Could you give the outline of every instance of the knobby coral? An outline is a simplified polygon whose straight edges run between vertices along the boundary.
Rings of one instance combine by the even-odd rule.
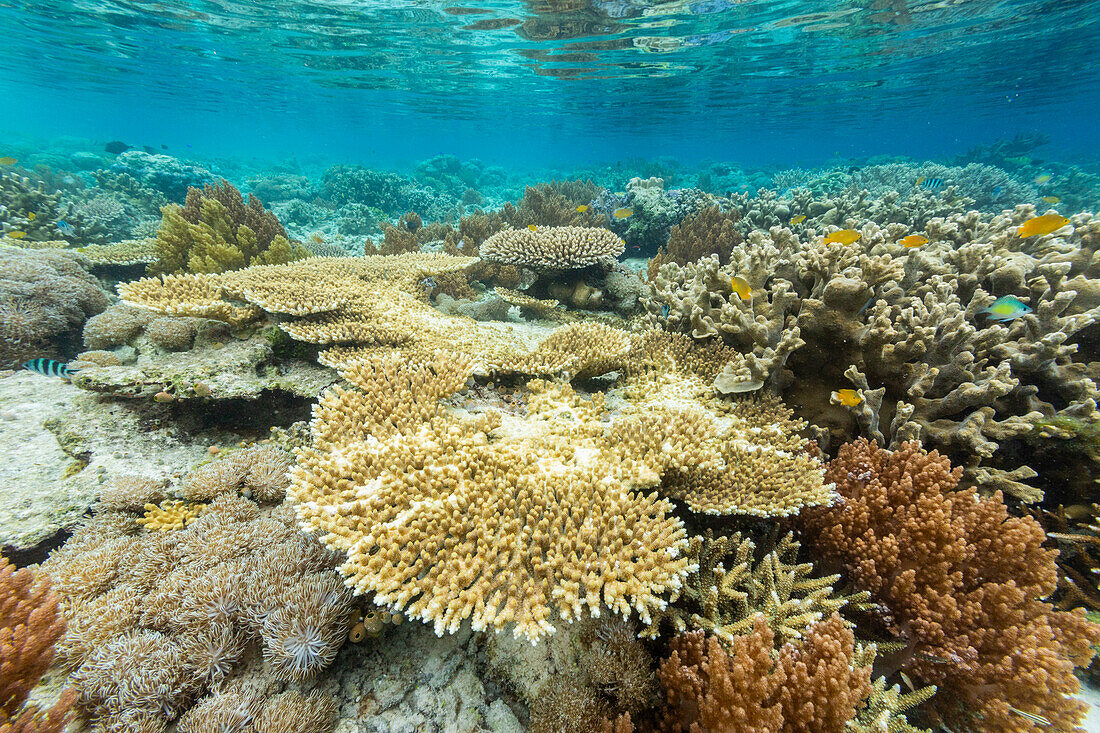
[[[1023,206],[991,216],[974,212],[930,219],[920,232],[931,241],[920,247],[905,247],[900,240],[914,230],[902,224],[875,225],[854,217],[837,223],[857,230],[861,238],[851,245],[824,242],[832,226],[817,230],[780,227],[750,232],[744,244],[734,247],[725,266],[715,255],[684,266],[669,262],[660,267],[643,302],[653,324],[703,340],[721,340],[737,352],[714,384],[724,392],[799,389],[801,395],[826,394],[847,381],[861,397],[846,409],[860,433],[890,447],[914,438],[950,454],[963,464],[969,479],[991,492],[999,488],[1031,501],[1040,495],[1022,482],[1035,473],[1019,463],[1019,452],[998,450],[1009,440],[1021,446],[1037,421],[1092,416],[1100,393],[1090,375],[1095,371],[1090,353],[1080,353],[1075,340],[1100,317],[1092,258],[1099,242],[1100,221],[1086,213],[1073,216],[1070,227],[1045,237],[1019,238],[1017,228],[1037,211],[1032,206]],[[1024,300],[1031,311],[1007,323],[995,323],[985,310],[996,298],[1011,295]],[[742,277],[752,289],[747,299],[734,292],[731,277]]]
[[[1073,667],[1087,665],[1100,638],[1100,626],[1087,621],[1083,612],[1060,612],[1042,600],[1057,587],[1056,551],[1043,549],[1044,533],[1034,519],[1010,517],[999,494],[982,499],[973,488],[957,490],[961,471],[935,452],[926,453],[915,443],[904,443],[891,453],[863,439],[843,446],[838,457],[828,464],[826,478],[836,483],[843,502],[833,506],[806,509],[800,519],[808,547],[821,560],[840,562],[853,584],[867,590],[892,613],[895,631],[908,642],[911,653],[904,668],[919,681],[939,685],[935,708],[958,730],[1026,732],[1047,729],[1036,721],[1045,719],[1054,729],[1077,730],[1086,706],[1073,696],[1079,687]]]
[[[48,711],[26,701],[32,689],[49,667],[54,657],[54,644],[64,632],[65,624],[58,610],[58,595],[51,590],[48,575],[28,569],[16,570],[5,557],[0,556],[0,733],[60,733],[67,721],[74,694],[68,690]]]

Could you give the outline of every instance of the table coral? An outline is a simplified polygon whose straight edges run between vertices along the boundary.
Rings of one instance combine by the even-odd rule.
[[[678,556],[685,541],[682,525],[669,515],[670,505],[654,495],[634,492],[637,469],[613,460],[613,455],[593,440],[594,420],[583,418],[594,406],[549,392],[543,408],[530,407],[527,419],[503,423],[499,413],[462,418],[446,412],[436,401],[461,389],[470,373],[471,364],[451,355],[448,359],[406,363],[387,357],[363,358],[341,373],[356,389],[333,388],[321,396],[312,421],[313,446],[300,450],[291,488],[303,524],[349,555],[343,569],[357,593],[374,592],[376,601],[433,624],[438,634],[454,630],[468,617],[476,630],[515,624],[515,633],[536,640],[555,629],[550,620],[555,612],[568,621],[605,605],[620,615],[635,611],[648,620],[650,610],[662,606],[661,594],[677,587],[689,563]]]
[[[844,502],[833,507],[807,509],[799,518],[809,550],[826,561],[840,562],[854,585],[866,589],[893,614],[895,629],[910,646],[905,668],[915,679],[940,686],[934,705],[951,725],[974,731],[1031,731],[1043,729],[1032,716],[1039,716],[1058,729],[1077,731],[1086,706],[1073,696],[1079,686],[1072,670],[1088,664],[1100,635],[1100,627],[1085,620],[1083,609],[1075,613],[1057,611],[1042,599],[1054,592],[1057,583],[1056,552],[1042,548],[1046,536],[1034,519],[1009,517],[999,494],[981,499],[973,488],[956,490],[962,472],[936,453],[926,453],[915,443],[904,443],[892,453],[863,440],[845,446],[827,468],[826,479],[836,482]]]
[[[552,269],[577,269],[620,255],[625,250],[625,243],[610,230],[592,227],[566,226],[538,226],[533,229],[525,228],[503,230],[492,235],[481,244],[480,256],[485,259],[502,263]]]

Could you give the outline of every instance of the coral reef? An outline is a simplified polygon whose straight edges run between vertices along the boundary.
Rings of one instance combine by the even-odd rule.
[[[846,410],[861,432],[890,446],[913,437],[950,452],[965,465],[968,478],[992,490],[1001,488],[1034,500],[1035,492],[1020,480],[1030,475],[1010,454],[997,452],[1003,441],[1024,441],[1036,420],[1089,415],[1096,409],[1097,390],[1086,364],[1079,362],[1074,337],[1095,322],[1100,311],[1090,279],[1097,224],[1088,214],[1074,216],[1072,232],[1022,240],[1015,230],[1036,211],[1025,205],[992,217],[971,213],[930,221],[923,232],[931,241],[922,247],[906,248],[898,242],[910,231],[902,225],[847,224],[859,227],[860,239],[852,245],[826,244],[820,234],[801,236],[786,227],[752,232],[723,267],[715,255],[685,266],[669,263],[660,268],[642,302],[654,324],[701,339],[721,338],[739,352],[715,383],[723,391],[750,391],[764,386],[785,393],[795,388],[811,422],[828,423],[829,406],[812,407],[812,393],[825,394],[846,382],[859,391],[860,401]],[[1028,299],[1031,311],[1003,325],[992,322],[983,310],[997,298],[1009,294]],[[732,292],[730,277],[742,276],[753,289],[749,301]]]
[[[69,223],[79,230],[85,224],[70,207],[62,203],[61,193],[14,171],[0,170],[0,234],[19,237],[32,242],[59,240],[61,235],[56,226],[59,219],[73,219]]]
[[[184,207],[172,204],[164,208],[161,226],[157,234],[156,243],[159,259],[149,268],[154,273],[215,273],[242,268],[252,264],[279,264],[309,256],[309,252],[300,243],[288,241],[285,230],[274,214],[265,210],[261,201],[251,193],[247,205],[237,188],[223,180],[221,184],[209,185],[203,189],[189,188]]]
[[[355,203],[375,208],[387,214],[396,213],[401,206],[401,189],[406,181],[396,174],[377,172],[358,166],[335,165],[325,170],[321,179],[321,197],[337,206]]]
[[[64,694],[48,711],[28,701],[29,693],[50,666],[54,655],[53,645],[64,632],[64,622],[58,611],[58,596],[51,591],[48,575],[25,568],[17,571],[4,557],[0,555],[0,730],[4,733],[59,733],[64,729],[75,694],[71,691]]]
[[[629,217],[622,219],[611,218],[610,227],[625,240],[631,254],[651,256],[657,253],[659,247],[667,243],[671,227],[678,224],[687,217],[705,208],[722,205],[722,200],[698,189],[689,188],[665,190],[665,180],[655,177],[645,178],[633,178],[627,183],[625,195],[618,197],[604,193],[597,200],[598,207],[609,214],[620,207],[629,208],[632,212]]]
[[[183,200],[189,188],[199,188],[214,183],[216,179],[211,172],[199,166],[190,164],[163,153],[153,154],[136,150],[129,150],[117,155],[109,170],[116,175],[126,175],[141,186],[160,192],[171,202],[178,202]]]
[[[1089,663],[1100,635],[1100,626],[1086,620],[1082,609],[1074,613],[1058,611],[1042,599],[1054,592],[1057,584],[1056,552],[1043,548],[1044,532],[1033,519],[1010,517],[999,494],[983,499],[972,489],[956,489],[961,473],[935,452],[926,453],[915,443],[904,443],[891,453],[863,439],[845,446],[827,468],[826,479],[835,482],[844,502],[834,507],[806,509],[798,519],[808,548],[823,561],[837,561],[855,585],[866,590],[890,613],[892,630],[908,645],[903,667],[915,680],[940,687],[933,704],[949,725],[977,731],[1036,731],[1050,726],[1078,731],[1085,705],[1073,697],[1079,686],[1072,670]]]
[[[79,334],[87,318],[103,311],[109,303],[108,295],[86,268],[87,262],[72,253],[54,250],[29,250],[0,247],[0,368],[15,368],[31,358],[48,357],[66,360],[79,350]]]

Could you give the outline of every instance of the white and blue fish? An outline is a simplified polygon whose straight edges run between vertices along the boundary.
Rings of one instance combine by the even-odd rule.
[[[23,367],[28,370],[49,377],[56,377],[64,379],[71,379],[79,369],[71,369],[63,362],[57,360],[46,358],[38,358],[24,363]]]
[[[75,236],[76,232],[75,227],[66,221],[62,219],[56,222],[55,227],[63,236],[68,237]]]

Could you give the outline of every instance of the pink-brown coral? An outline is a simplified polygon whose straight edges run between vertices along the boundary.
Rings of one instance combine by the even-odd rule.
[[[895,630],[909,641],[911,653],[904,668],[914,679],[941,687],[933,702],[954,730],[1025,732],[1053,729],[1077,732],[1086,706],[1074,696],[1079,686],[1073,668],[1087,665],[1100,638],[1100,627],[1085,620],[1084,613],[1059,612],[1043,600],[1057,585],[1056,551],[1043,549],[1044,532],[1032,518],[1010,517],[999,493],[984,499],[973,489],[957,490],[961,469],[952,469],[947,459],[910,441],[891,453],[864,439],[845,445],[827,468],[826,480],[837,485],[842,501],[831,507],[806,509],[801,516],[803,536],[812,553],[823,561],[840,562],[849,578],[892,613]]]

